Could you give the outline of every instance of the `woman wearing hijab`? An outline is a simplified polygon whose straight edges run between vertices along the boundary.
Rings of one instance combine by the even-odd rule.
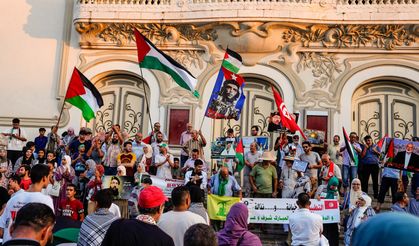
[[[147,144],[143,147],[144,154],[143,154],[142,158],[139,163],[140,164],[144,166],[144,170],[146,173],[150,173],[150,168],[152,164],[152,160],[153,152],[151,145]]]
[[[262,244],[259,238],[248,230],[247,223],[249,215],[249,212],[246,205],[242,203],[235,203],[231,208],[227,216],[224,229],[223,229],[217,233],[219,246],[228,246],[232,245],[243,246],[261,246]]]
[[[64,199],[66,199],[66,189],[68,184],[71,183],[75,176],[75,172],[72,166],[71,165],[71,160],[70,156],[66,155],[64,155],[63,160],[62,158],[61,165],[56,169],[55,176],[55,180],[59,182],[60,182],[61,189],[60,187],[60,193],[58,199],[60,201]]]
[[[369,219],[370,217],[375,216],[375,212],[371,206],[372,199],[367,195],[365,194],[358,197],[357,206],[352,212],[348,220],[346,227],[346,231],[344,235],[344,240],[345,246],[349,246],[351,241],[352,234],[357,227],[363,222]]]
[[[350,190],[345,193],[344,200],[342,204],[343,216],[343,226],[345,231],[346,229],[346,225],[349,218],[350,214],[357,206],[358,197],[362,196],[363,195],[367,195],[366,193],[361,190],[361,183],[360,179],[356,178],[352,180]]]

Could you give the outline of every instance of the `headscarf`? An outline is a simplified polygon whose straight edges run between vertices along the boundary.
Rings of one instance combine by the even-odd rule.
[[[231,208],[227,216],[224,229],[218,232],[218,245],[238,245],[239,241],[241,244],[239,245],[250,245],[257,246],[262,245],[260,239],[256,236],[250,232],[248,230],[247,224],[247,220],[249,216],[249,212],[246,205],[242,203],[235,203]]]
[[[64,157],[62,157],[66,160],[67,164],[66,165],[62,165],[67,169],[68,169],[69,172],[71,168],[70,169],[71,165],[71,161],[72,161],[70,156],[68,155],[64,155]]]
[[[121,174],[118,176],[126,176],[126,170],[125,166],[120,165],[120,166],[117,167],[117,171],[121,171]]]
[[[334,199],[335,197],[335,195],[338,190],[337,186],[339,185],[339,181],[334,175],[333,177],[329,179],[327,186],[327,193],[325,199]],[[332,187],[332,186],[334,186],[333,190]]]
[[[353,188],[353,184],[356,180],[357,181],[360,183],[362,182],[357,178],[356,178],[352,180],[351,185],[349,203],[352,206],[356,207],[356,203],[358,199],[362,194],[361,186],[360,186],[358,191],[354,191]]]
[[[96,169],[102,176],[104,174],[105,170],[103,165],[99,164],[96,165]]]
[[[417,245],[419,241],[419,235],[418,231],[419,225],[419,218],[406,213],[392,212],[390,213],[383,213],[373,217],[364,223],[361,224],[355,231],[352,240],[352,245],[361,246],[390,246],[394,245],[403,246]],[[397,243],[394,241],[397,240]]]
[[[86,164],[88,167],[89,168],[87,173],[87,177],[89,178],[95,175],[96,167],[96,162],[92,159],[88,159],[86,162]]]

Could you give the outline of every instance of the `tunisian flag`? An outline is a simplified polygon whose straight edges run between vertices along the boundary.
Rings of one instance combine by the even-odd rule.
[[[297,124],[294,119],[289,113],[279,93],[275,90],[273,86],[272,85],[272,89],[277,107],[281,118],[282,125],[286,128],[293,132],[298,130],[301,134],[304,139],[307,140],[307,138],[304,134],[300,127]]]

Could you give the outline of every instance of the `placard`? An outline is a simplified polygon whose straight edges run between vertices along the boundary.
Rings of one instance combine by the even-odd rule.
[[[230,138],[220,137],[211,143],[211,158],[214,159],[222,159],[226,158],[230,159],[234,159],[236,155],[235,148],[236,150],[236,142],[235,138]]]
[[[395,138],[385,138],[385,146],[383,146],[382,151],[385,155],[384,160],[384,166],[393,168],[412,172],[419,173],[419,142],[414,142],[406,140],[403,140]]]
[[[108,188],[112,190],[114,195],[114,199],[129,199],[131,193],[133,189],[134,182],[134,178],[129,176],[104,176],[103,181],[103,185],[102,183],[103,188]]]
[[[261,153],[261,154],[269,149],[269,138],[266,136],[246,136],[242,137],[242,138],[244,150],[244,153],[248,153],[246,152],[250,151],[250,144],[254,142],[257,144],[257,151]]]
[[[292,169],[296,171],[303,172],[303,173],[305,172],[307,168],[309,163],[305,161],[298,160],[294,160],[293,164]]]

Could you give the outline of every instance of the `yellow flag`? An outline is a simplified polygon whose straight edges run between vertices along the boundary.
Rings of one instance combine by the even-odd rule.
[[[217,196],[219,195],[208,194],[208,202],[207,204],[208,214],[211,220],[220,220],[225,221],[228,213],[231,207],[231,206],[240,201],[240,197]]]

